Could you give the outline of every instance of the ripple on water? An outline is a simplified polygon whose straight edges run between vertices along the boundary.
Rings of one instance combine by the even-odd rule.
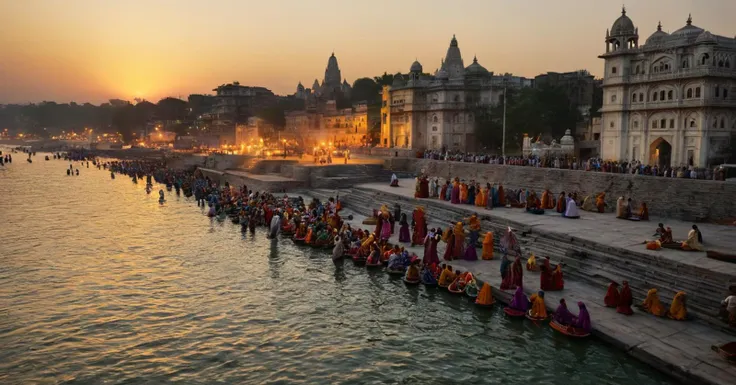
[[[239,226],[210,220],[192,201],[169,194],[165,206],[158,205],[156,194],[146,195],[143,184],[134,185],[124,176],[111,180],[108,172],[82,168],[80,177],[66,177],[68,162],[52,161],[13,165],[2,171],[0,216],[5,222],[0,228],[0,347],[0,384],[162,384],[166,383],[295,384],[529,384],[666,384],[671,382],[624,355],[595,341],[568,341],[546,329],[504,318],[500,308],[488,311],[474,308],[468,301],[435,289],[411,288],[379,271],[366,271],[347,262],[337,269],[325,252],[300,249],[287,239],[271,243],[260,230],[254,235],[239,232]],[[27,194],[28,186],[40,184],[30,201]]]

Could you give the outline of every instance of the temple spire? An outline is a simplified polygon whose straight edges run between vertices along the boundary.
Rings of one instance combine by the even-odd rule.
[[[626,15],[626,10],[625,5],[622,5],[622,15]]]
[[[692,25],[692,18],[690,13],[687,20],[687,25]]]
[[[662,25],[660,20],[657,27],[657,31],[662,31]]]

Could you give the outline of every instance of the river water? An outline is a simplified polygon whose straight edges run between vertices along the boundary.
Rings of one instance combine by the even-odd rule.
[[[337,269],[325,252],[299,248],[286,239],[271,243],[260,229],[255,235],[241,234],[239,226],[209,220],[192,200],[167,194],[167,204],[158,205],[157,194],[145,195],[144,186],[121,176],[111,181],[109,173],[78,164],[80,177],[66,176],[67,161],[45,160],[40,152],[29,165],[19,153],[11,164],[0,171],[0,384],[296,384],[533,384],[668,384],[672,381],[622,353],[595,340],[572,341],[530,322],[507,319],[500,310],[475,309],[466,299],[421,287],[409,287],[381,272],[368,272],[349,263]]]

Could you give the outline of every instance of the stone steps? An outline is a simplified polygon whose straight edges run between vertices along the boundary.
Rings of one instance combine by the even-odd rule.
[[[482,231],[493,231],[497,249],[501,235],[509,225],[516,230],[520,244],[526,256],[530,250],[539,257],[548,256],[555,262],[564,261],[566,275],[602,287],[607,287],[611,280],[621,281],[625,279],[629,281],[636,302],[642,301],[650,288],[656,287],[663,302],[670,303],[675,293],[682,290],[688,294],[688,307],[691,313],[705,321],[714,325],[724,325],[714,317],[719,307],[720,295],[730,277],[720,276],[707,270],[677,265],[670,261],[631,251],[584,240],[571,235],[557,233],[503,219],[481,215]],[[410,213],[419,203],[427,208],[426,212],[431,222],[440,223],[445,227],[470,215],[473,211],[473,206],[463,206],[451,207],[445,204],[428,200],[417,201],[406,197],[360,188],[356,188],[340,197],[345,206],[362,215],[372,215],[372,210],[383,204],[392,207],[398,203],[403,212]]]

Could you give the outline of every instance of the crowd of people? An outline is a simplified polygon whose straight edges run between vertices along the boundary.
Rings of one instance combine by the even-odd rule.
[[[552,168],[626,174],[631,174],[675,178],[682,178],[712,180],[725,180],[725,175],[723,170],[719,168],[698,168],[691,166],[682,165],[678,167],[662,167],[655,165],[647,165],[638,160],[630,161],[612,161],[599,158],[591,158],[586,161],[580,160],[572,156],[544,157],[536,155],[522,156],[504,156],[486,154],[454,151],[426,150],[422,156],[426,159],[440,160],[473,163],[477,163]]]

